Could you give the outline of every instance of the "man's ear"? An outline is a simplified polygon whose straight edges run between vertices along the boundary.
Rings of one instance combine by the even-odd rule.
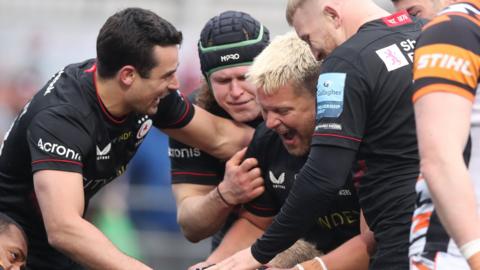
[[[120,82],[126,86],[131,86],[138,75],[138,74],[136,71],[135,67],[134,67],[130,65],[125,65],[127,66],[122,67],[118,73],[119,78]]]
[[[327,19],[327,20],[331,21],[336,29],[340,27],[341,23],[340,17],[338,11],[334,7],[329,5],[325,5],[323,8],[323,12]]]

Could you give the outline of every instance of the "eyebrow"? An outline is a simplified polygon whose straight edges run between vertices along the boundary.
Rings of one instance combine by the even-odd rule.
[[[175,69],[168,71],[161,76],[163,77],[167,77],[171,75],[177,71],[178,67],[178,64],[177,67]]]

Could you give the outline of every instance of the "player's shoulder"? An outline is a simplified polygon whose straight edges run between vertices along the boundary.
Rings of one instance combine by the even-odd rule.
[[[95,102],[99,102],[96,93],[94,83],[93,72],[92,68],[95,63],[93,59],[82,62],[69,65],[54,74],[51,78],[39,92],[32,98],[32,106],[33,106],[40,110],[47,109],[51,111],[56,111],[68,113],[70,111],[78,113],[84,117],[92,113],[95,104]]]
[[[471,1],[466,1],[453,4],[444,9],[439,15],[426,25],[419,39],[417,48],[431,45],[444,44],[448,46],[453,46],[473,52],[476,54],[480,54],[480,11],[478,8],[478,3]],[[448,51],[451,49],[443,48]]]

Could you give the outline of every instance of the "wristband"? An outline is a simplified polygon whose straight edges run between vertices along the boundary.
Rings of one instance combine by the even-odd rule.
[[[320,262],[320,266],[321,265],[323,270],[328,270],[328,269],[323,260],[319,257],[315,257],[315,261],[316,259],[319,264]]]
[[[222,195],[219,189],[219,187],[217,184],[216,189],[216,190],[219,196],[224,203],[229,207],[234,207],[234,205],[229,203]]]
[[[474,255],[479,252],[480,252],[480,239],[476,239],[467,243],[460,247],[460,250],[462,254],[467,260]]]
[[[303,266],[301,264],[297,264],[296,267],[300,270],[305,270]]]

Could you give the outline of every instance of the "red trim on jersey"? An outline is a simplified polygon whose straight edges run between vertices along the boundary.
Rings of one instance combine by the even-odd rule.
[[[412,23],[413,22],[408,13],[406,10],[403,10],[386,17],[384,17],[382,18],[383,22],[388,26],[391,27],[395,27],[403,25]]]
[[[217,174],[213,173],[206,173],[190,172],[172,172],[172,175],[184,175],[201,176],[217,176]]]
[[[124,122],[125,122],[126,118],[125,116],[123,119],[118,119],[111,115],[105,107],[98,93],[98,91],[96,79],[96,72],[97,68],[95,63],[92,67],[86,70],[85,71],[85,72],[92,73],[93,79],[93,83],[98,101],[98,102],[100,105],[100,107],[103,112],[107,117],[107,118],[115,124],[120,124]]]
[[[361,181],[365,175],[367,171],[367,167],[366,162],[365,160],[360,160],[356,162],[358,167],[354,168],[355,170],[353,177],[353,182],[354,186],[358,192]]]
[[[186,101],[187,107],[183,115],[175,122],[169,125],[171,125],[172,126],[177,124],[184,120],[188,114],[188,113],[190,110],[190,102]],[[180,94],[185,101],[186,98],[181,92]]]
[[[89,73],[95,72],[96,70],[96,63],[94,63],[90,68],[85,70],[84,72]]]
[[[313,136],[320,136],[331,137],[335,137],[339,138],[346,139],[358,142],[361,142],[362,140],[357,138],[335,134],[321,133],[314,133]]]
[[[276,209],[273,208],[269,208],[257,206],[253,204],[249,204],[249,206],[257,210],[266,211],[272,211]]]
[[[82,168],[83,166],[84,165],[80,162],[68,160],[64,160],[50,159],[43,159],[45,160],[40,160],[32,161],[32,165],[35,164],[45,162],[55,162],[70,163],[81,166]]]
[[[120,124],[124,122],[125,122],[126,118],[125,116],[123,119],[118,119],[109,113],[101,99],[98,93],[98,89],[97,86],[95,72],[93,75],[93,79],[96,95],[102,111],[107,117],[110,121],[116,124]]]

